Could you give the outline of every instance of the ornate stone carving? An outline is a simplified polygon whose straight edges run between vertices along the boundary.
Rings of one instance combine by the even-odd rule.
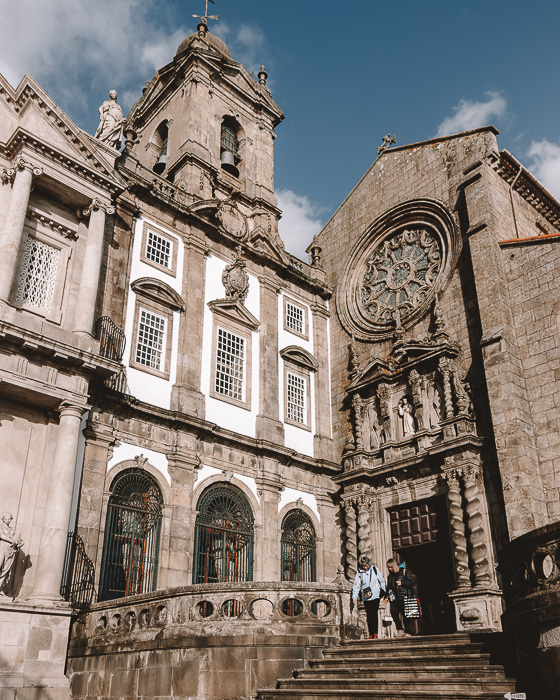
[[[95,134],[96,138],[110,146],[117,149],[120,147],[123,130],[124,120],[122,109],[117,103],[117,91],[113,89],[109,93],[109,99],[104,101],[99,108],[100,121]]]
[[[470,587],[470,574],[463,512],[461,490],[458,471],[454,471],[445,472],[444,477],[448,485],[448,490],[447,494],[450,519],[450,525],[452,544],[453,544],[452,551],[454,562],[456,577],[456,583],[458,588]]]
[[[88,206],[81,212],[82,216],[86,217],[90,216],[93,211],[97,211],[101,210],[110,215],[115,213],[115,208],[112,206],[96,198],[94,198]]]
[[[242,302],[245,300],[249,289],[249,278],[245,269],[246,264],[242,259],[242,247],[238,246],[235,259],[224,270],[222,276],[222,280],[225,290],[226,296]]]
[[[362,427],[364,414],[364,403],[357,395],[353,395],[352,399],[352,403],[354,411],[355,423],[354,422],[355,438],[355,444],[357,449],[362,449],[364,448]]]
[[[424,415],[424,384],[423,377],[419,374],[417,370],[414,369],[409,372],[409,383],[411,390],[414,409],[414,413],[419,431],[427,427]]]
[[[358,348],[356,344],[354,335],[352,335],[351,341],[349,349],[350,381],[354,380],[360,373],[360,358]]]
[[[391,405],[391,395],[389,386],[383,383],[380,383],[377,390],[377,396],[379,400],[380,414],[383,428],[383,438],[385,442],[392,439]]]
[[[16,553],[23,545],[20,535],[11,526],[10,522],[14,519],[10,513],[5,513],[1,515],[0,532],[0,596],[8,595],[5,590],[9,581],[12,568]]]
[[[358,554],[371,556],[371,541],[370,518],[369,509],[371,505],[371,500],[367,495],[363,494],[357,498],[358,518],[358,525],[357,538]]]
[[[470,467],[464,470],[465,495],[467,519],[467,525],[469,533],[469,540],[471,547],[471,554],[473,562],[473,570],[476,586],[483,586],[488,585],[491,581],[489,569],[489,564],[487,555],[486,536],[483,526],[483,518],[481,510],[481,504],[478,485],[477,481],[478,469]]]
[[[216,215],[225,231],[235,237],[241,240],[245,240],[248,235],[247,221],[245,217],[238,209],[235,205],[229,202],[225,202],[220,204]]]
[[[415,427],[414,409],[407,397],[403,397],[398,405],[398,412],[402,419],[402,423],[403,435],[405,438],[413,436],[416,432]]]

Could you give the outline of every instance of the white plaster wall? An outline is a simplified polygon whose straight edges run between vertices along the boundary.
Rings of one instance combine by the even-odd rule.
[[[278,328],[279,350],[293,345],[304,349],[313,354],[313,320],[310,307],[295,296],[281,292],[278,296]],[[314,436],[316,431],[315,412],[315,373],[310,371],[309,402],[308,413],[310,417],[311,430],[304,429],[284,422],[285,411],[284,406],[284,361],[279,357],[279,414],[284,426],[286,446],[308,456],[314,456]],[[284,329],[284,296],[295,302],[300,306],[307,309],[308,333],[308,340],[301,337]]]
[[[130,282],[145,277],[149,277],[164,281],[181,296],[184,259],[184,248],[181,239],[168,230],[150,221],[140,217],[136,223],[134,235]],[[176,380],[177,364],[177,352],[179,333],[179,320],[180,312],[173,311],[172,349],[170,363],[170,379],[166,380],[130,366],[130,357],[135,348],[136,340],[132,335],[136,302],[136,295],[130,290],[127,304],[125,328],[126,340],[126,348],[123,360],[127,370],[127,381],[131,394],[137,398],[163,408],[169,409],[172,387]],[[177,247],[177,265],[176,276],[170,275],[140,260],[144,224],[145,222],[171,239]],[[164,347],[164,354],[168,350]]]
[[[278,505],[278,512],[280,512],[285,505],[292,504],[296,508],[296,501],[301,498],[302,502],[314,513],[319,521],[321,520],[315,495],[291,488],[286,488],[282,490],[280,499]]]
[[[204,322],[201,379],[201,392],[206,396],[206,420],[213,422],[224,428],[252,437],[256,435],[255,424],[259,406],[259,331],[252,331],[251,384],[251,406],[249,410],[233,405],[210,396],[210,388],[211,370],[214,359],[212,355],[212,347],[214,315],[206,304],[204,312]],[[225,292],[221,279],[222,273],[228,262],[209,254],[206,259],[206,269],[205,300],[210,301],[225,298]],[[244,304],[250,313],[259,320],[260,314],[260,293],[258,279],[249,273],[249,291]]]
[[[114,447],[112,456],[107,465],[107,471],[117,464],[124,461],[133,460],[137,456],[142,456],[147,459],[150,464],[159,471],[160,471],[170,486],[171,482],[168,467],[168,461],[165,454],[132,444],[123,442],[120,442]]]

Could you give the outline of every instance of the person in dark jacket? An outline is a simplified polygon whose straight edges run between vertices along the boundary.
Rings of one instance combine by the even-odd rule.
[[[407,570],[406,566],[401,566],[392,558],[387,561],[388,572],[387,585],[387,590],[389,597],[391,615],[397,628],[397,636],[409,636],[408,621],[404,613],[404,603],[405,597],[414,595],[415,583],[413,574]]]

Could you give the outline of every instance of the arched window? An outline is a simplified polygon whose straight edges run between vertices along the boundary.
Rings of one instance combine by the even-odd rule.
[[[240,130],[240,126],[233,118],[225,117],[222,123],[221,130],[220,157],[222,169],[237,177],[239,176],[238,164],[240,163],[241,159],[239,152],[239,143],[238,134]]]
[[[119,474],[113,482],[108,505],[99,590],[99,601],[107,600],[152,591],[156,588],[163,499],[160,489],[153,477],[141,469],[130,469]]]
[[[207,488],[200,497],[197,508],[198,512],[195,529],[195,537],[193,583],[212,583],[228,581],[252,581],[253,574],[254,517],[248,500],[240,489],[229,484],[217,483]]]
[[[316,581],[316,539],[314,527],[308,515],[298,508],[287,513],[282,524],[281,552],[282,570],[282,581],[304,581],[311,582]]]

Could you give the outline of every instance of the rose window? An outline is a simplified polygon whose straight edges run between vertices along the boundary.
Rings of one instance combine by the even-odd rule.
[[[429,295],[442,266],[442,253],[439,238],[425,230],[405,230],[384,241],[369,257],[359,291],[359,302],[366,317],[376,324],[390,324],[396,320],[398,308],[398,317],[402,318],[408,315],[422,304]]]

